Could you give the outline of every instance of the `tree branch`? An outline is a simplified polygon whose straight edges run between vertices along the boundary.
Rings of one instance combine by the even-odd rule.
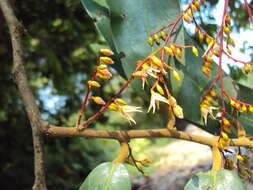
[[[43,126],[39,110],[36,104],[36,102],[28,83],[24,66],[24,60],[22,42],[22,37],[24,33],[24,28],[18,20],[15,15],[13,9],[10,4],[9,0],[0,0],[0,6],[8,26],[10,33],[13,51],[13,68],[12,72],[14,80],[17,85],[25,106],[30,122],[32,130],[33,137],[34,157],[34,171],[35,179],[33,187],[33,190],[46,190],[47,188],[46,186],[44,166],[44,149],[43,151],[44,143],[42,129]]]
[[[217,146],[218,140],[219,137],[208,137],[191,134],[181,131],[174,129],[158,129],[136,130],[103,130],[89,129],[85,129],[81,131],[76,128],[72,127],[62,127],[51,125],[50,124],[46,133],[52,137],[76,137],[99,138],[114,139],[123,142],[127,142],[131,139],[136,138],[172,138],[190,141],[198,143],[212,147]],[[251,148],[253,148],[253,141],[250,141],[248,138],[245,137],[241,138],[235,138],[229,140],[229,146],[241,146]]]

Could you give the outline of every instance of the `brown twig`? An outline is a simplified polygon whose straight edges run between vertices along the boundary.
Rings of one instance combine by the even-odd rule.
[[[13,51],[13,68],[12,72],[14,80],[17,85],[25,106],[30,122],[32,130],[33,139],[34,155],[34,171],[35,179],[33,187],[33,190],[47,190],[45,178],[44,159],[44,150],[43,152],[44,143],[42,131],[42,126],[44,126],[40,117],[40,113],[38,108],[34,97],[29,86],[24,66],[23,50],[22,43],[22,36],[24,33],[24,28],[18,20],[15,15],[13,9],[10,4],[8,0],[0,0],[0,6],[8,26],[10,33]]]
[[[209,146],[217,146],[218,140],[219,137],[206,137],[198,135],[191,134],[181,131],[174,129],[157,129],[135,130],[103,130],[89,129],[85,129],[81,131],[74,127],[64,127],[49,125],[48,129],[46,133],[52,137],[76,137],[97,138],[114,139],[122,142],[126,142],[126,140],[137,138],[172,138],[190,141],[198,143]],[[240,146],[244,147],[253,148],[253,141],[245,137],[241,137],[243,138],[238,138],[230,139],[229,146]]]

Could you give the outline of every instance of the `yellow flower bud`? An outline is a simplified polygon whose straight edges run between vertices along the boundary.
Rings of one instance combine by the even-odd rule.
[[[116,98],[114,102],[118,104],[127,105],[127,101],[126,103],[123,99],[120,98],[117,98],[117,100]]]
[[[203,33],[200,32],[198,36],[200,42],[202,42],[204,37]]]
[[[176,48],[176,53],[175,54],[179,57],[181,58],[182,56],[182,52],[180,48]]]
[[[114,55],[114,53],[109,49],[100,49],[99,52],[101,54],[108,56]]]
[[[229,53],[231,55],[232,54],[232,50],[229,48],[227,48],[228,55]]]
[[[175,116],[181,119],[185,118],[184,117],[183,113],[183,109],[178,105],[177,105],[173,107],[173,112]]]
[[[164,95],[164,91],[162,87],[158,84],[156,86],[157,91],[162,95]]]
[[[198,10],[196,6],[192,3],[190,6],[192,10],[193,12],[194,10],[194,12]]]
[[[107,65],[102,64],[98,66],[97,67],[98,72],[99,71],[107,69]]]
[[[152,48],[153,44],[153,40],[152,36],[149,36],[148,39],[148,43]]]
[[[223,30],[225,31],[223,32],[227,35],[230,35],[231,31],[229,27],[225,26]]]
[[[177,49],[173,44],[170,44],[170,47],[175,54]]]
[[[169,104],[173,107],[175,107],[177,105],[177,101],[176,100],[172,95],[169,99]]]
[[[235,47],[235,43],[233,39],[229,37],[228,36],[227,43],[233,46],[234,47]]]
[[[180,77],[177,71],[175,70],[173,70],[173,75],[176,80],[180,81]]]
[[[114,103],[113,103],[109,105],[108,108],[109,110],[113,111],[117,111],[119,107],[119,106]]]
[[[235,103],[235,107],[238,111],[239,110],[241,109],[241,105],[239,103]]]
[[[138,71],[132,74],[135,78],[136,77],[142,78],[143,76],[142,72],[140,71]]]
[[[100,85],[97,81],[89,80],[87,83],[89,87],[98,87],[96,88],[100,87]]]
[[[231,18],[228,14],[225,19],[226,24],[230,24],[231,20]]]
[[[205,4],[205,0],[200,0],[201,4]]]
[[[213,63],[213,58],[210,56],[206,55],[205,58],[206,61],[211,63],[212,61]]]
[[[241,108],[241,112],[246,112],[247,110],[247,108],[244,104]]]
[[[228,136],[225,132],[221,132],[221,137],[225,140],[227,141],[229,138]]]
[[[99,59],[101,64],[101,62],[108,64],[114,64],[114,62],[111,58],[107,57],[100,57]]]
[[[211,50],[211,54],[215,55],[215,56],[219,57],[219,52],[213,49]]]
[[[253,113],[253,106],[249,106],[249,109],[248,109],[250,113]]]
[[[157,45],[161,44],[160,43],[160,39],[158,35],[156,34],[154,34],[154,39]]]
[[[105,101],[100,97],[98,96],[94,96],[92,97],[91,97],[93,101],[97,104],[101,105],[105,105]]]
[[[211,39],[209,36],[206,36],[206,42],[209,46],[209,44],[213,43],[212,37]]]
[[[188,23],[190,23],[190,18],[187,14],[183,12],[183,19]]]
[[[235,100],[234,102],[231,98],[230,103],[230,105],[233,107],[235,107],[235,103],[236,105]]]
[[[245,64],[244,66],[244,70],[247,75],[249,73],[249,69],[248,65]]]
[[[199,9],[200,11],[200,4],[197,0],[193,2],[195,3],[194,4],[198,11]]]
[[[238,160],[243,161],[245,159],[240,155],[238,154],[236,157]]]
[[[169,47],[164,46],[164,49],[166,53],[170,56],[171,56],[175,55],[173,54],[173,50]]]
[[[198,50],[194,45],[192,48],[192,52],[196,55],[194,56],[199,56]]]
[[[229,126],[230,124],[230,123],[227,119],[223,119],[222,123],[224,124],[222,125]]]
[[[160,36],[161,34],[161,38],[165,41],[167,37],[167,36],[166,32],[162,31],[161,30]]]
[[[187,13],[190,18],[193,18],[192,10],[190,9],[189,10],[188,8]],[[196,30],[195,31],[196,33]]]
[[[162,67],[163,65],[160,59],[155,56],[151,56],[150,59],[152,62],[153,63],[159,67]]]

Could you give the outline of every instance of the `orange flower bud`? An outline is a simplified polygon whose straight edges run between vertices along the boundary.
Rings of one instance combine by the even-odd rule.
[[[108,64],[114,64],[114,62],[111,58],[107,57],[100,57],[99,59],[101,64],[101,62]]]
[[[201,4],[205,4],[205,0],[200,0]]]
[[[215,55],[215,56],[219,57],[219,52],[213,49],[211,50],[211,54]]]
[[[211,96],[215,98],[217,98],[217,93],[213,90],[211,90],[210,93]]]
[[[99,52],[101,54],[108,56],[114,55],[114,53],[109,49],[100,49]]]
[[[105,105],[105,101],[100,97],[98,96],[94,96],[92,97],[91,97],[93,101],[97,104],[101,105]]]
[[[90,80],[87,82],[88,86],[93,87],[98,87],[96,88],[100,87],[100,85],[97,81]]]

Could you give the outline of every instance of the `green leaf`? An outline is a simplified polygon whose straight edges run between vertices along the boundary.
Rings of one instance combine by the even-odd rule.
[[[89,15],[93,20],[96,27],[98,31],[105,39],[108,43],[112,50],[114,51],[115,55],[113,58],[118,64],[114,64],[113,66],[123,77],[127,77],[126,76],[123,70],[120,58],[121,56],[116,45],[118,45],[114,42],[114,38],[112,32],[111,25],[111,21],[109,17],[109,13],[108,6],[105,0],[81,0],[82,3],[84,7]]]
[[[213,173],[209,172],[203,173],[201,172],[194,175],[187,183],[184,188],[184,190],[229,190],[246,190],[246,188],[244,184],[237,174],[236,174],[232,171],[223,169]]]
[[[119,188],[122,190],[131,190],[131,184],[130,177],[127,170],[124,165],[119,163],[106,162],[101,164],[91,171],[91,172],[82,184],[79,190],[118,190]]]

